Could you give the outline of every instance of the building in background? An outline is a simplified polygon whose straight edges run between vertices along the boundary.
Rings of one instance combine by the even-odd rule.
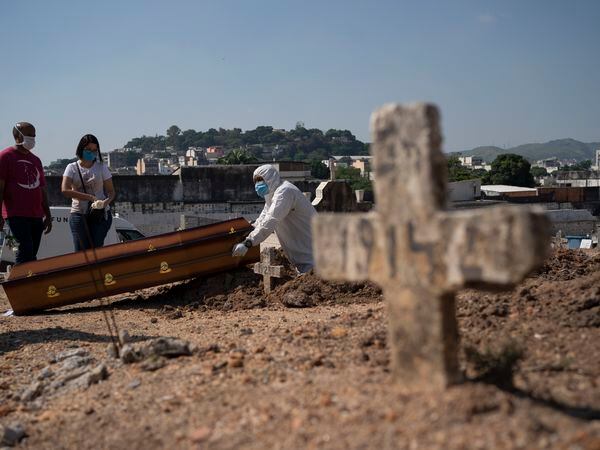
[[[551,173],[556,171],[560,168],[561,164],[558,159],[557,157],[550,157],[552,158],[548,158],[536,161],[532,166],[533,167],[538,167],[545,168],[548,173]]]
[[[110,169],[114,170],[128,166],[127,165],[127,155],[125,152],[121,152],[117,150],[107,153],[107,162]]]
[[[281,162],[275,162],[271,163],[279,172],[282,179],[292,182],[299,181],[305,181],[311,179],[311,169],[310,164],[304,162],[294,161],[283,161]]]
[[[354,160],[352,163],[352,167],[359,169],[362,177],[373,179],[373,173],[371,169],[371,156],[365,157],[358,160]]]
[[[136,167],[130,166],[126,166],[128,167],[123,167],[112,170],[111,171],[112,175],[120,175],[118,176],[125,175],[137,175],[137,172]]]
[[[482,158],[478,156],[462,156],[458,158],[463,166],[472,168],[477,167],[483,166],[484,164],[483,158]]]
[[[216,164],[218,159],[224,156],[225,155],[225,151],[223,147],[221,146],[211,146],[206,149],[206,160],[207,158],[209,164]]]
[[[535,188],[523,187],[507,185],[481,185],[480,188],[481,192],[485,198],[505,198],[528,197],[536,197],[538,194],[538,190]]]
[[[459,156],[458,158],[462,166],[467,167],[474,170],[478,170],[483,169],[481,170],[491,171],[491,164],[486,164],[482,157],[476,156]]]
[[[163,175],[171,175],[173,172],[177,167],[172,164],[169,158],[161,158],[159,159],[158,160],[158,174]]]
[[[449,182],[447,188],[449,202],[464,202],[478,200],[481,196],[481,179],[472,179],[470,180],[466,180],[454,182]]]
[[[554,181],[557,186],[562,187],[600,187],[600,171],[590,170],[584,171],[562,171],[556,172]]]
[[[189,147],[186,151],[185,156],[179,156],[179,165],[186,167],[193,167],[203,165],[205,165],[209,163],[206,156],[206,149],[199,147]]]
[[[136,166],[136,171],[137,175],[159,175],[159,160],[155,158],[145,157],[138,159]]]
[[[329,169],[334,171],[340,167],[352,167],[360,170],[361,176],[372,178],[371,164],[372,156],[368,155],[353,155],[349,156],[333,156],[328,160],[323,160],[322,163],[326,165]]]

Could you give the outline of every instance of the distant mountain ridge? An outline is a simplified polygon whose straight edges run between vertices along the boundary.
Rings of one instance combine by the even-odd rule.
[[[578,161],[590,160],[595,161],[595,151],[600,148],[600,142],[585,143],[571,138],[554,140],[544,143],[537,143],[525,144],[506,149],[494,146],[484,146],[473,148],[475,149],[459,152],[451,152],[452,155],[463,156],[478,156],[483,158],[488,163],[492,162],[499,154],[510,153],[514,153],[522,156],[532,162],[552,157],[556,157],[559,159],[574,159]]]

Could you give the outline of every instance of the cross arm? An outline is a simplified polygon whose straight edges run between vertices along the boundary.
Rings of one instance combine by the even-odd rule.
[[[549,222],[542,210],[518,206],[499,206],[479,210],[444,213],[440,215],[439,229],[442,234],[444,243],[443,256],[445,264],[447,284],[446,288],[453,290],[468,286],[507,287],[520,281],[532,271],[543,264],[549,249],[550,227]]]
[[[376,213],[366,214],[319,214],[314,217],[312,222],[313,252],[317,274],[326,279],[356,281],[377,280],[383,268],[381,257],[382,256],[378,217]]]
[[[254,273],[261,275],[265,275],[280,278],[284,275],[283,271],[284,267],[280,265],[275,266],[271,266],[260,263],[254,263]]]

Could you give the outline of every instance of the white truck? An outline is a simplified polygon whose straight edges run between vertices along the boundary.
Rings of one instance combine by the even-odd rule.
[[[70,207],[51,207],[53,222],[52,231],[48,234],[43,234],[37,258],[41,259],[74,252],[72,236],[69,225]],[[117,215],[113,219],[111,227],[108,232],[105,241],[105,245],[113,244],[138,239],[145,237],[134,225]],[[6,223],[4,229],[0,234],[1,247],[0,252],[0,271],[5,271],[7,265],[13,265],[15,260],[15,253],[13,247],[13,241],[10,235],[8,226]]]

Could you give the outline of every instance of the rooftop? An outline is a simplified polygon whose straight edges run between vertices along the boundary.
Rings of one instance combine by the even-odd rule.
[[[507,185],[482,185],[481,188],[482,191],[489,191],[505,193],[512,192],[537,192],[536,188],[523,187]]]

